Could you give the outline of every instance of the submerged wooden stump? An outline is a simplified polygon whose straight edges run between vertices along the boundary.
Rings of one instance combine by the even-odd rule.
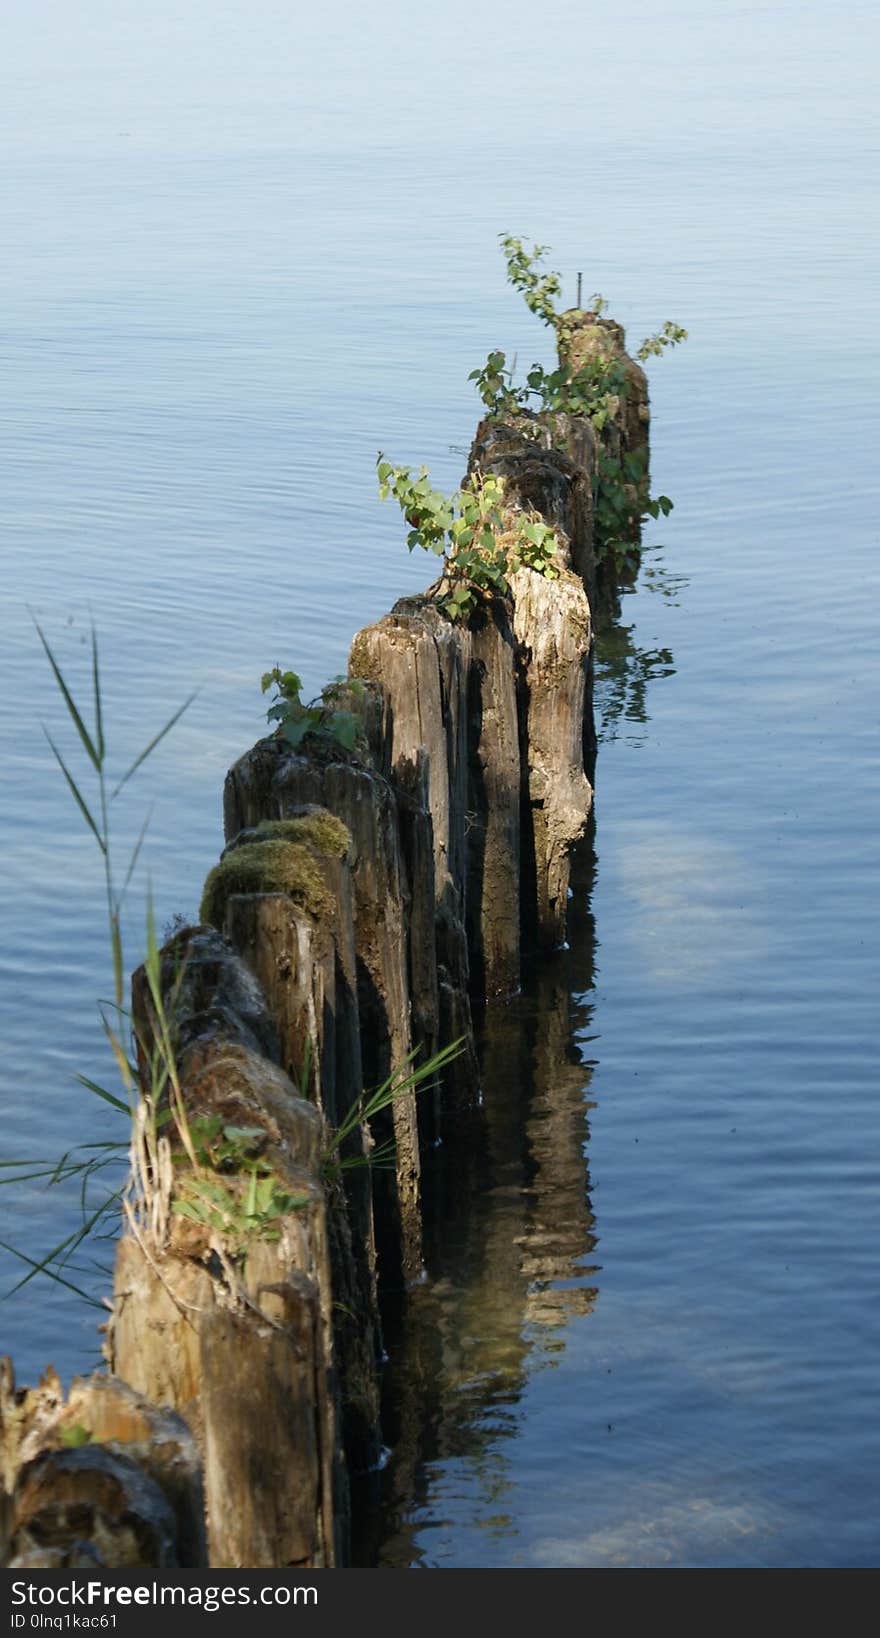
[[[459,988],[458,1015],[466,1016],[466,991],[477,997],[510,994],[518,987],[520,940],[520,760],[514,637],[503,604],[488,608],[467,626],[451,623],[429,598],[401,600],[389,616],[355,636],[349,660],[350,675],[380,684],[386,703],[385,726],[390,766],[399,771],[420,752],[426,761],[427,799],[433,828],[438,971],[447,990]]]
[[[513,422],[482,421],[470,454],[470,468],[505,478],[505,506],[512,520],[519,514],[537,514],[556,531],[558,579],[550,579],[526,567],[511,577],[512,630],[517,650],[517,703],[521,749],[523,933],[544,948],[557,948],[565,942],[571,850],[584,833],[593,795],[584,770],[584,722],[592,707],[586,690],[593,629],[585,581],[574,567],[576,559],[589,574],[592,562],[588,548],[590,473],[577,468],[567,455],[538,441],[536,429],[559,436],[547,417],[540,421],[525,417]],[[566,422],[562,433],[572,436],[571,418],[555,417]],[[586,432],[580,430],[586,450],[593,448]]]

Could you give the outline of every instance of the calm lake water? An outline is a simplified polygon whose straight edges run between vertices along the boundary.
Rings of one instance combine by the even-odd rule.
[[[637,340],[668,317],[688,325],[691,341],[652,370],[653,477],[676,500],[604,652],[595,835],[579,863],[570,949],[490,1024],[490,1065],[466,1163],[453,1145],[436,1167],[427,1278],[394,1353],[387,1436],[395,1448],[361,1546],[369,1561],[397,1565],[867,1565],[879,1562],[877,1006],[878,237],[873,192],[878,142],[868,66],[878,27],[869,6],[621,6],[612,17],[551,3],[540,36],[527,10],[457,5],[416,35],[391,4],[331,42],[319,18],[293,30],[272,0],[233,4],[122,5],[109,35],[97,0],[75,10],[44,0],[13,22],[0,99],[7,246],[0,277],[4,370],[0,736],[2,740],[0,1022],[4,1159],[49,1155],[119,1132],[112,1113],[75,1088],[75,1073],[111,1080],[97,1009],[110,984],[97,857],[39,730],[42,720],[75,757],[26,607],[34,609],[77,687],[86,687],[89,615],[100,632],[109,741],[120,769],[196,685],[201,695],[118,808],[120,858],[153,807],[145,864],[130,902],[128,962],[139,958],[148,871],[160,920],[193,912],[220,843],[224,769],[261,731],[260,673],[277,661],[301,670],[311,691],[343,668],[353,632],[431,576],[374,495],[378,447],[456,483],[479,408],[465,377],[492,346],[549,363],[547,336],[505,286],[494,235],[506,229],[550,242],[572,301],[578,268]],[[27,1381],[50,1359],[68,1377],[95,1361],[98,1314],[67,1290],[35,1281],[0,1306],[0,1340]],[[1,1238],[38,1257],[77,1222],[76,1197],[31,1184],[0,1192]],[[99,1298],[107,1276],[85,1263],[75,1277]],[[3,1290],[24,1266],[2,1252]]]

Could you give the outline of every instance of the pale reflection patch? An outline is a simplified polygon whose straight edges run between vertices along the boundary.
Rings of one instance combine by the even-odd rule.
[[[747,1541],[750,1563],[761,1562],[760,1543],[776,1533],[780,1521],[773,1518],[771,1511],[761,1504],[723,1502],[704,1495],[650,1505],[650,1497],[643,1495],[632,1514],[581,1536],[546,1536],[535,1542],[529,1561],[541,1567],[619,1567],[644,1568],[722,1560],[728,1562]]]
[[[696,982],[768,958],[775,938],[772,928],[756,913],[755,874],[760,865],[726,841],[649,819],[617,820],[601,835],[607,869],[610,863],[630,904],[628,935],[638,942],[640,956],[655,979],[680,983],[683,975]]]

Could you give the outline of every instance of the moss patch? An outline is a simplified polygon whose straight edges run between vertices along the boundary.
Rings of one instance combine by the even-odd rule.
[[[289,896],[317,919],[330,916],[333,910],[333,900],[327,888],[321,864],[314,850],[305,840],[288,839],[275,835],[233,847],[209,874],[205,883],[200,912],[203,921],[222,930],[228,897],[238,894],[284,893]],[[281,825],[301,823],[295,820],[276,822]]]
[[[351,645],[349,663],[349,675],[354,680],[380,683],[382,679],[381,671],[367,638],[367,633],[371,628],[357,633]]]
[[[308,845],[320,853],[341,859],[346,857],[351,847],[351,835],[345,824],[327,809],[316,806],[308,811],[285,819],[265,821],[247,833],[246,842],[283,841]]]

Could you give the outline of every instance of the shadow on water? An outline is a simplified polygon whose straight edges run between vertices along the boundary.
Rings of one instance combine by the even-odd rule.
[[[481,1029],[481,1104],[450,1123],[425,1165],[425,1279],[403,1301],[388,1292],[384,1316],[388,1357],[382,1430],[391,1455],[383,1472],[362,1480],[355,1501],[354,1564],[399,1568],[426,1562],[417,1541],[420,1514],[430,1501],[438,1463],[461,1462],[487,1528],[503,1532],[510,1526],[504,1511],[506,1443],[519,1427],[519,1403],[530,1374],[551,1367],[564,1348],[567,1321],[589,1313],[598,1299],[598,1231],[591,1201],[588,1157],[590,1085],[595,1065],[588,1056],[592,1021],[596,939],[591,902],[596,870],[594,821],[573,862],[569,947],[525,972],[522,991],[514,1000],[488,1008]],[[647,684],[673,670],[668,650],[645,653],[632,642],[632,629],[608,620],[596,644],[596,717],[599,742],[615,735],[623,725],[645,723]]]

